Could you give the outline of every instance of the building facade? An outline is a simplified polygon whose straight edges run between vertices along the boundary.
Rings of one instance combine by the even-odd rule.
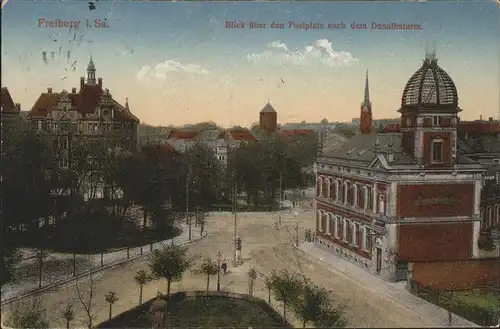
[[[412,76],[404,89],[400,108],[401,130],[395,133],[361,133],[349,140],[337,149],[322,156],[315,165],[317,179],[315,207],[316,225],[316,245],[357,264],[372,273],[390,281],[406,280],[409,262],[456,260],[485,257],[478,248],[478,241],[482,220],[480,215],[483,166],[457,152],[457,126],[459,109],[457,89],[448,74],[438,66],[436,56],[428,53],[422,65]]]
[[[57,157],[61,168],[67,167],[69,154],[73,144],[77,142],[87,142],[91,144],[98,144],[106,148],[114,148],[118,147],[125,150],[133,151],[138,149],[138,128],[139,120],[130,110],[127,98],[124,107],[112,97],[109,89],[103,89],[103,78],[96,79],[96,71],[94,63],[91,57],[87,69],[87,78],[81,77],[80,82],[80,89],[72,88],[71,92],[64,90],[59,93],[53,92],[52,88],[48,88],[46,92],[41,94],[27,115],[27,120],[35,132],[51,146],[54,153]]]

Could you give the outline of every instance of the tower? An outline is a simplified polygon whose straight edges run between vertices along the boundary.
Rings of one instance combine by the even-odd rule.
[[[360,130],[362,134],[368,134],[372,132],[373,125],[372,121],[371,102],[369,96],[369,90],[368,69],[366,72],[365,83],[364,100],[361,105],[360,124]]]
[[[96,71],[94,63],[91,55],[89,63],[87,67],[87,84],[92,85],[96,84]]]
[[[273,106],[268,102],[260,112],[259,115],[259,125],[260,129],[261,129],[268,132],[269,133],[275,132],[277,128],[277,113]]]
[[[403,93],[401,107],[399,111],[401,113],[402,143],[403,150],[414,157],[422,167],[449,167],[455,164],[457,149],[457,134],[458,114],[461,110],[458,106],[458,96],[456,87],[452,79],[438,64],[436,52],[427,52],[421,67],[411,77],[406,85]]]

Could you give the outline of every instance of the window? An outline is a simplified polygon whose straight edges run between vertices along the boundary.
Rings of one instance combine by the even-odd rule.
[[[344,189],[343,194],[344,194],[343,198],[344,196],[343,203],[346,204],[347,204],[347,200],[348,194],[349,184],[346,182],[344,182]]]
[[[331,235],[331,214],[326,214],[326,233],[329,235]]]
[[[339,238],[340,234],[340,230],[339,228],[340,224],[340,220],[339,216],[335,216],[335,223],[334,234],[335,238]]]
[[[443,160],[443,141],[441,140],[433,140],[431,146],[432,158],[432,162],[435,163],[441,163]]]
[[[372,193],[372,188],[369,186],[367,186],[366,189],[366,194],[365,209],[370,212],[371,212],[373,208],[373,204],[372,199],[373,198]]]
[[[318,223],[317,228],[318,226],[318,231],[322,232],[322,215],[320,210],[318,210],[317,213],[317,219]]]
[[[500,164],[500,158],[495,158],[494,160],[493,158],[493,163],[498,164]]]
[[[380,195],[379,198],[379,214],[384,215],[385,213],[385,197],[384,195]]]
[[[345,219],[343,219],[343,225],[342,230],[343,228],[342,237],[345,242],[346,240],[347,242],[347,229],[348,221]]]
[[[441,124],[441,117],[439,116],[433,116],[433,126],[440,126]]]
[[[38,130],[42,130],[42,121],[38,121]]]
[[[359,228],[359,224],[353,222],[352,225],[352,243],[353,245],[357,245],[357,237]]]
[[[412,118],[408,117],[406,119],[406,125],[407,127],[411,126],[411,119]]]
[[[64,150],[68,149],[68,139],[64,137],[63,137],[59,139],[59,143],[58,148],[62,150]]]
[[[363,250],[368,251],[372,250],[371,249],[371,229],[367,227],[364,227],[364,231],[363,244],[362,246]]]
[[[52,127],[53,131],[57,131],[58,127],[58,124],[57,123],[53,123]]]
[[[353,200],[353,204],[356,208],[358,205],[358,188],[357,184],[354,184],[353,187],[353,194],[354,192]]]
[[[68,166],[68,158],[66,156],[62,156],[59,161],[59,167],[63,168],[67,168]]]
[[[338,201],[340,196],[339,195],[339,182],[337,179],[335,182],[335,200],[337,200]]]

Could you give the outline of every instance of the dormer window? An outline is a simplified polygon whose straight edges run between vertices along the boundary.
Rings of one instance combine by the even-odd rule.
[[[431,146],[431,155],[432,163],[442,163],[443,161],[443,141],[441,140],[433,140]]]
[[[441,124],[441,117],[439,116],[433,116],[433,120],[432,122],[433,126],[440,126]]]

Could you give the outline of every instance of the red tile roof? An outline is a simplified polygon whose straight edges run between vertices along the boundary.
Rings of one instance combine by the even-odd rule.
[[[4,113],[18,112],[18,110],[7,88],[2,86],[1,91],[1,112]]]
[[[305,129],[299,129],[297,130],[281,130],[279,133],[284,136],[290,137],[295,136],[305,136],[313,134],[314,132],[313,130]]]
[[[103,91],[100,85],[84,85],[82,89],[77,93],[67,93],[70,99],[73,107],[81,114],[89,114],[94,113],[95,108],[99,106],[100,101]],[[56,109],[61,93],[46,92],[41,94],[33,106],[28,115],[30,117],[44,116],[48,113]],[[117,114],[118,117],[122,116],[126,119],[133,120],[137,122],[140,120],[130,112],[125,110],[119,103],[114,100],[115,105],[120,108],[122,113]]]
[[[256,139],[254,135],[252,135],[248,130],[247,132],[241,131],[230,131],[231,137],[233,140],[246,141],[255,141]]]
[[[172,130],[168,138],[185,139],[192,139],[196,137],[198,133],[197,132],[193,132],[177,130]]]

